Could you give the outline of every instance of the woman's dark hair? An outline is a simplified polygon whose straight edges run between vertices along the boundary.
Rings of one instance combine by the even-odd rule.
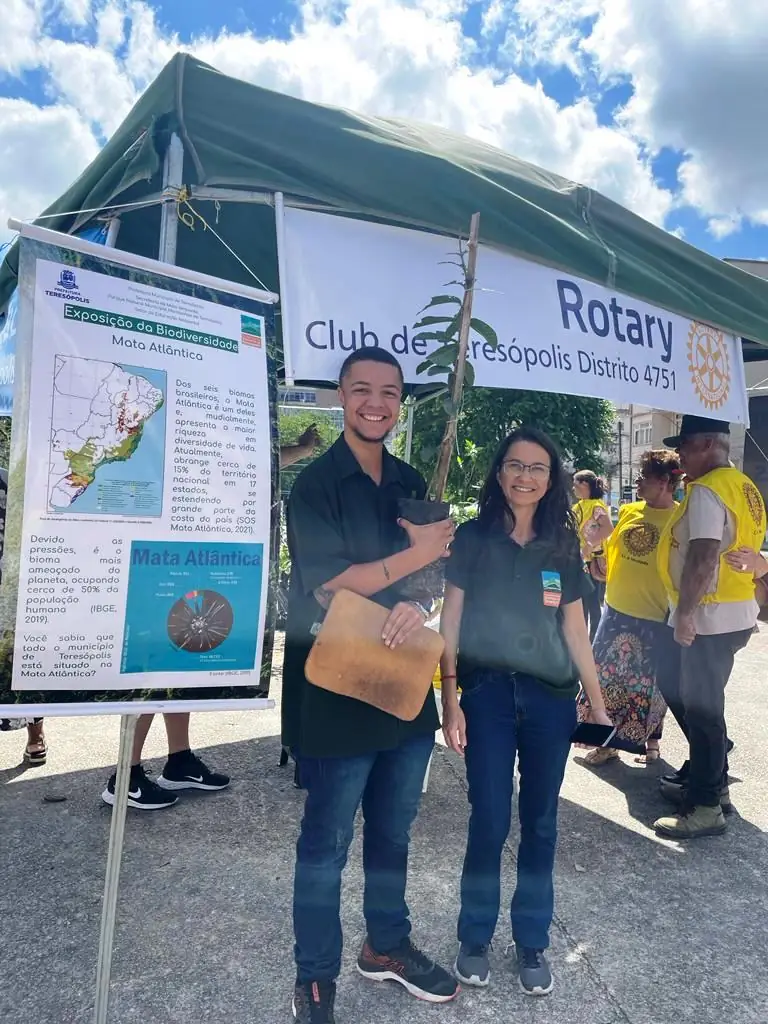
[[[679,485],[683,475],[679,457],[676,452],[666,449],[645,451],[641,460],[641,476],[662,480],[666,478],[670,487],[673,489]]]
[[[478,518],[481,529],[487,531],[497,526],[503,526],[506,518],[514,522],[514,514],[507,502],[499,481],[503,463],[511,446],[518,441],[533,443],[541,447],[549,455],[550,467],[550,487],[539,503],[534,514],[534,528],[537,538],[550,542],[558,554],[568,555],[578,550],[577,529],[570,505],[570,491],[563,467],[562,458],[554,441],[545,433],[535,428],[523,426],[511,432],[499,446],[480,494],[478,509]]]
[[[584,470],[576,473],[573,478],[575,483],[587,483],[590,489],[590,499],[602,499],[606,492],[606,486],[603,480],[590,470]]]

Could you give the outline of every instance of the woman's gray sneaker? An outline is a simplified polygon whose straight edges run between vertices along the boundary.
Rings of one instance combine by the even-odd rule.
[[[518,962],[520,987],[526,995],[535,996],[543,996],[549,994],[553,988],[553,980],[551,972],[543,951],[525,947],[515,943],[516,954]]]
[[[490,976],[490,968],[488,955],[489,945],[471,946],[461,943],[454,967],[454,973],[459,981],[469,986],[482,987],[488,987]]]

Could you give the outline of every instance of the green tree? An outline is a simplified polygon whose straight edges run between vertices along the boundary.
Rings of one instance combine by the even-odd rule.
[[[511,430],[520,425],[533,425],[551,435],[559,445],[565,459],[580,469],[603,470],[602,451],[612,438],[613,413],[610,403],[602,400],[531,391],[491,389],[475,387],[465,391],[459,416],[457,436],[457,457],[452,461],[447,494],[450,501],[463,502],[475,498],[489,469],[498,445]],[[412,454],[413,465],[428,477],[433,469],[445,423],[445,412],[441,399],[437,398],[424,403],[415,409]],[[406,439],[401,433],[396,442],[397,453],[402,455]]]
[[[279,410],[279,436],[281,445],[289,445],[296,444],[303,433],[311,426],[315,426],[321,438],[321,444],[315,451],[313,458],[325,451],[337,440],[339,433],[328,412],[321,409],[314,408],[310,410],[290,411]],[[285,469],[282,473],[282,491],[285,496],[289,493],[294,479],[310,460],[304,459]]]
[[[9,465],[11,430],[11,417],[0,417],[0,467],[7,469]]]

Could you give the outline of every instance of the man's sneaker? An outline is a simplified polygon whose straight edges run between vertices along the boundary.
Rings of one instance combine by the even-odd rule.
[[[435,1003],[448,1002],[457,996],[460,989],[454,977],[447,971],[435,963],[413,945],[410,939],[406,939],[396,948],[386,953],[379,953],[374,950],[366,939],[357,962],[358,972],[364,977],[374,981],[394,981],[400,984],[411,994],[422,1000]]]
[[[542,950],[524,947],[516,943],[515,947],[518,964],[520,989],[528,996],[543,996],[548,994],[552,991],[554,983],[550,968]]]
[[[296,983],[292,1005],[293,1015],[298,1024],[335,1024],[334,1005],[336,990],[335,983],[328,981],[316,981],[318,982]]]
[[[461,943],[454,967],[454,972],[458,980],[466,985],[478,987],[487,987],[490,979],[490,967],[488,955],[489,945],[472,946]]]
[[[688,801],[688,790],[687,785],[680,785],[662,780],[660,787],[661,795],[670,802],[680,806],[685,805]],[[728,784],[724,783],[721,788],[720,793],[720,805],[724,814],[728,815],[732,813],[733,809],[730,797],[730,792]]]
[[[153,779],[149,778],[141,765],[135,765],[131,769],[128,798],[128,806],[138,810],[153,810],[162,809],[175,805],[179,798],[163,790]],[[108,781],[107,785],[102,794],[102,800],[110,806],[114,806],[115,800],[115,794],[116,774],[113,774]]]
[[[207,767],[203,761],[191,751],[180,757],[171,755],[158,779],[158,785],[164,789],[173,791],[186,790],[219,791],[228,787],[230,783],[230,777],[224,774],[213,771]]]
[[[728,829],[721,806],[711,807],[701,806],[693,808],[682,808],[679,814],[660,818],[654,822],[654,828],[658,834],[666,837],[678,839],[692,839],[707,836],[721,835]]]

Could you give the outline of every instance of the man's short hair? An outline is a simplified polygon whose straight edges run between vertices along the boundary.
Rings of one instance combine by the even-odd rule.
[[[713,432],[701,435],[710,440],[717,446],[726,451],[730,451],[730,445],[731,439],[729,434]]]
[[[404,375],[402,367],[397,358],[390,351],[376,347],[364,347],[355,350],[347,356],[342,365],[339,375],[339,385],[341,385],[353,366],[362,362],[373,362],[394,367],[399,373],[401,384],[404,384]]]

